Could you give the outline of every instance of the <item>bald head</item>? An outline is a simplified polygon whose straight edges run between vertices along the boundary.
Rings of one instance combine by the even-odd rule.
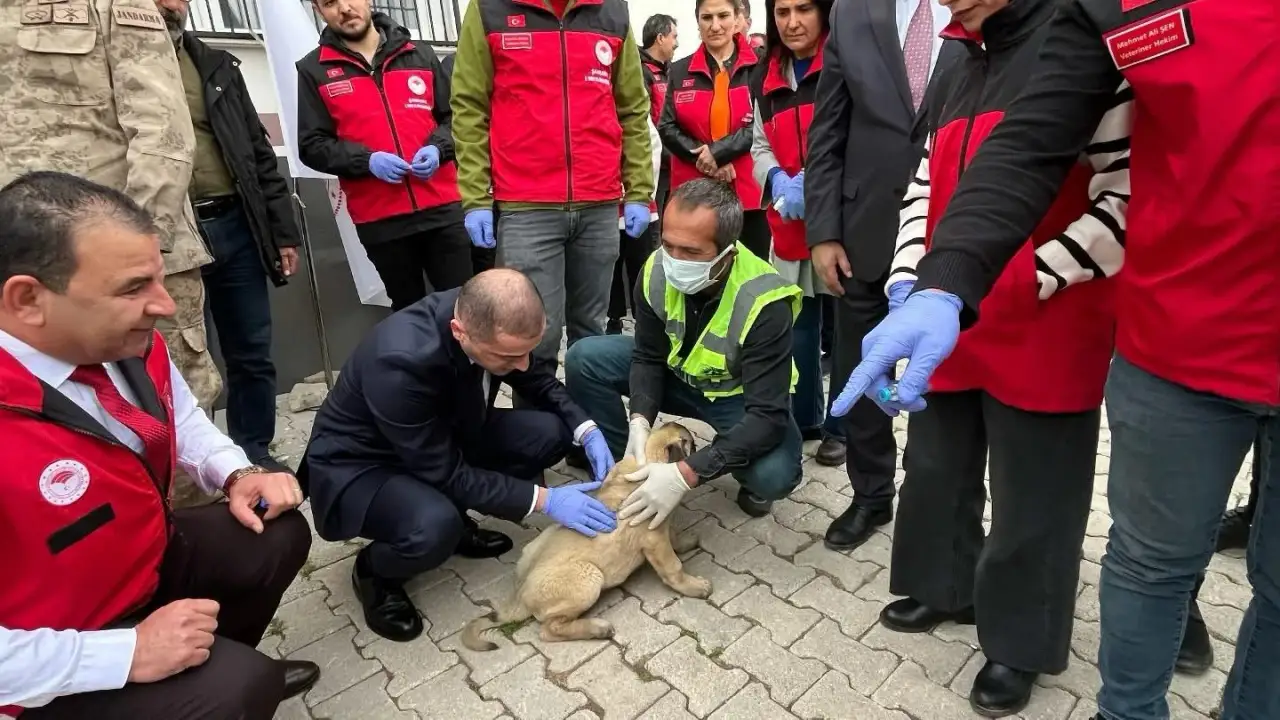
[[[455,317],[473,338],[482,341],[492,340],[500,333],[520,338],[532,338],[540,336],[544,332],[546,323],[545,311],[542,299],[536,288],[527,276],[513,269],[501,268],[481,272],[463,285],[456,302]]]

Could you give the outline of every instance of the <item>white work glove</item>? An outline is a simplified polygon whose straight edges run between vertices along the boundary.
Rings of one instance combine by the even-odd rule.
[[[660,525],[679,504],[683,496],[690,488],[679,468],[677,463],[652,463],[631,474],[624,476],[629,481],[646,481],[642,485],[630,494],[617,515],[620,521],[634,516],[630,523],[634,527],[650,517],[649,529],[653,529]]]
[[[636,462],[638,467],[643,467],[648,464],[645,448],[650,435],[651,427],[649,421],[642,417],[635,417],[630,420],[630,427],[627,446],[624,452],[624,457],[632,457]]]

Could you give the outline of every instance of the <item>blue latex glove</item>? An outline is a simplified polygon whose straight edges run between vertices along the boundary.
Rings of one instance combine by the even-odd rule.
[[[430,179],[440,166],[440,150],[433,145],[428,145],[419,149],[414,155],[410,170],[415,177],[424,180]]]
[[[785,189],[792,179],[784,171],[779,168],[772,172],[770,179],[770,191],[772,202],[776,204],[779,200],[785,198]]]
[[[914,286],[914,280],[899,280],[889,287],[888,291],[889,311],[892,312],[902,306],[911,292]]]
[[[927,290],[909,296],[900,308],[890,314],[864,338],[862,345],[863,359],[854,370],[844,388],[833,404],[831,414],[841,416],[847,414],[859,397],[865,395],[871,399],[888,415],[895,416],[901,411],[916,412],[924,409],[926,404],[922,397],[928,388],[928,382],[935,369],[954,350],[960,331],[959,315],[964,304],[956,295],[936,290]],[[891,390],[886,398],[881,398],[881,390],[890,387],[890,377],[898,361],[908,358],[908,364],[902,378],[896,385],[896,397]]]
[[[624,206],[624,226],[626,234],[633,238],[638,238],[645,232],[650,222],[650,209],[647,203],[628,202]]]
[[[595,481],[602,482],[615,464],[615,460],[601,431],[597,428],[587,433],[583,439],[583,446],[593,471],[593,477]]]
[[[779,213],[785,220],[803,220],[805,208],[804,191],[804,170],[790,180],[783,188],[784,207]]]
[[[594,537],[600,532],[610,532],[616,528],[616,515],[598,500],[586,494],[601,487],[601,482],[573,484],[547,489],[545,504],[543,512],[561,525],[574,530],[589,537]]]
[[[473,245],[482,248],[495,248],[493,211],[489,209],[475,209],[467,212],[464,218],[464,225]]]
[[[376,177],[384,182],[393,183],[401,182],[410,169],[410,164],[400,157],[392,153],[382,152],[375,152],[370,155],[369,166],[370,172]]]

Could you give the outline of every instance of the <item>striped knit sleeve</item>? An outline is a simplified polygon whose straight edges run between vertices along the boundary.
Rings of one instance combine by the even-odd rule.
[[[914,281],[916,277],[916,266],[925,253],[926,222],[929,210],[930,188],[929,164],[932,135],[926,141],[922,160],[904,195],[900,212],[900,222],[890,274],[885,286],[885,292],[896,283],[902,281]]]
[[[1064,288],[1093,279],[1113,276],[1123,265],[1127,207],[1130,196],[1129,156],[1133,91],[1126,81],[1120,86],[1111,105],[1098,126],[1083,154],[1095,171],[1088,188],[1092,204],[1088,211],[1064,230],[1059,236],[1036,249],[1036,261],[1041,301]]]

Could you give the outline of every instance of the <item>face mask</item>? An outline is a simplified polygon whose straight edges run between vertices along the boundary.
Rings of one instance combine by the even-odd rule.
[[[733,246],[731,245],[710,261],[693,261],[676,259],[669,255],[664,247],[661,251],[661,259],[666,281],[674,288],[681,293],[687,295],[698,293],[713,284],[710,274],[714,266],[729,253]]]

